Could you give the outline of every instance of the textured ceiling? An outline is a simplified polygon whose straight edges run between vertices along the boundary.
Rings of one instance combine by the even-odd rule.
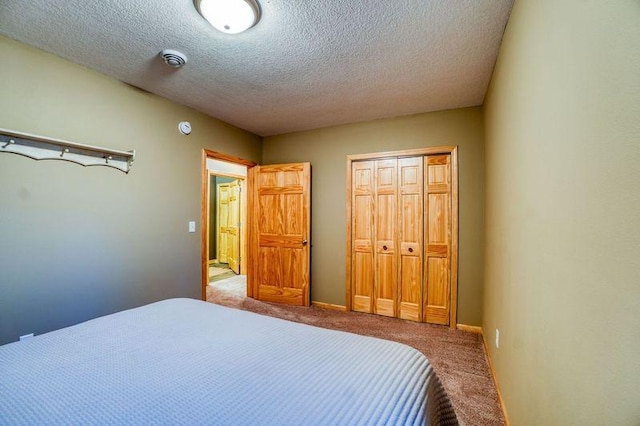
[[[491,75],[513,0],[258,0],[263,13],[260,22],[245,33],[230,35],[216,31],[197,12],[191,0],[42,0],[38,1],[0,0],[0,33],[201,111],[246,130],[265,136],[346,123],[482,104]],[[171,69],[157,55],[163,49],[176,49],[187,55],[189,61],[183,69]]]

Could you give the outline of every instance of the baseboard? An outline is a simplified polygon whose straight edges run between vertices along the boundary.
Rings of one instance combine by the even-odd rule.
[[[457,329],[478,334],[482,334],[482,327],[477,326],[473,326],[462,324],[457,324]]]
[[[491,356],[485,336],[485,335],[481,327],[478,327],[482,336],[482,339],[490,370],[498,396],[502,412],[505,419],[505,425],[508,426],[511,424],[509,419],[504,401],[502,396],[493,364]]]
[[[334,304],[326,303],[322,302],[312,301],[311,304],[316,307],[323,309],[327,309],[341,311],[346,312],[346,306]]]

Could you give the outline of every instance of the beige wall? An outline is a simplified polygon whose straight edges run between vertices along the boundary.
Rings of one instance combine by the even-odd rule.
[[[640,4],[637,0],[597,1],[517,0],[506,31],[486,106],[486,257],[484,327],[507,408],[514,425],[639,425],[640,421]],[[494,329],[500,328],[500,349],[494,346]]]
[[[0,56],[6,59],[0,67],[0,127],[116,149],[136,149],[137,158],[129,175],[104,167],[85,167],[60,161],[37,161],[12,154],[0,154],[0,313],[0,344],[15,340],[22,334],[44,332],[104,314],[169,297],[200,297],[200,205],[201,149],[205,147],[255,161],[261,161],[261,138],[206,116],[31,47],[0,37]],[[178,133],[177,122],[191,120],[194,132],[188,137]],[[189,219],[198,222],[197,233],[189,235],[187,226]]]
[[[434,146],[459,145],[460,185],[460,249],[458,322],[473,325],[480,325],[482,317],[481,308],[483,280],[483,241],[484,157],[482,113],[480,108],[465,109],[422,114],[391,119],[345,125],[265,138],[263,152],[264,163],[296,162],[309,161],[312,166],[312,300],[345,305],[346,253],[346,155],[376,152]]]

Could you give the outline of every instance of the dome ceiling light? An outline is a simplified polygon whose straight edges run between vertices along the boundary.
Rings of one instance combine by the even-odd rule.
[[[260,9],[258,3],[253,0],[195,0],[196,7],[200,14],[215,28],[222,32],[230,34],[236,34],[244,31],[254,26],[260,18]]]

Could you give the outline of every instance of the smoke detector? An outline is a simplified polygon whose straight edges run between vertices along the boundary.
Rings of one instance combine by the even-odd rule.
[[[160,51],[160,55],[166,64],[170,66],[175,68],[179,68],[185,65],[187,61],[187,57],[179,51],[168,49]]]

